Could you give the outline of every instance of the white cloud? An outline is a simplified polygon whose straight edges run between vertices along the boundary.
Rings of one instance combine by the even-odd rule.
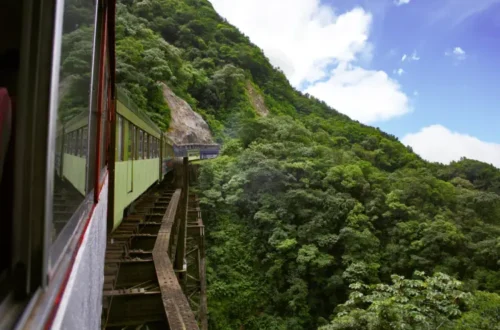
[[[409,4],[410,2],[410,0],[395,0],[394,2],[396,6],[400,6],[402,5]]]
[[[425,159],[446,164],[452,161],[456,161],[463,157],[477,160],[492,164],[500,168],[500,144],[493,143],[482,141],[475,137],[469,135],[451,131],[447,128],[441,125],[431,125],[420,130],[419,132],[406,135],[402,140],[403,143],[412,147],[414,151]]]
[[[404,74],[406,72],[401,68],[398,69],[393,71],[393,73],[398,75],[400,76]]]
[[[455,60],[460,61],[462,61],[466,59],[466,52],[460,47],[456,47],[451,51],[446,51],[445,54],[447,56],[452,56]]]
[[[465,53],[465,51],[460,47],[455,47],[453,51],[453,53],[459,56],[464,55]]]
[[[416,61],[420,60],[420,57],[418,56],[416,51],[415,51],[410,55],[404,54],[401,59],[402,62],[406,61],[410,62],[411,61]]]
[[[419,93],[416,89],[413,93],[413,94],[416,98],[419,94]]]
[[[358,7],[344,13],[337,13],[329,6],[321,4],[321,0],[210,0],[217,12],[237,27],[250,38],[252,42],[262,48],[272,64],[281,68],[294,87],[308,85],[307,92],[323,100],[335,109],[363,122],[372,122],[378,120],[384,120],[409,112],[408,98],[401,90],[400,85],[383,71],[374,71],[361,68],[363,64],[370,61],[373,53],[373,45],[368,41],[372,20],[372,14]]]
[[[352,118],[360,121],[364,123],[371,123],[376,121],[380,121],[405,114],[411,111],[408,98],[402,91],[398,82],[390,78],[385,72],[369,70],[347,64],[342,64],[333,70],[330,79],[324,82],[320,82],[308,88],[306,92],[324,101],[339,111],[346,114]]]
[[[299,86],[303,81],[313,82],[324,77],[324,72],[328,64],[355,60],[356,56],[369,50],[368,37],[372,16],[361,8],[356,8],[337,16],[331,7],[320,4],[320,0],[290,0],[286,1],[278,0],[210,0],[219,14],[236,26],[264,51],[274,65],[280,67],[294,86]]]

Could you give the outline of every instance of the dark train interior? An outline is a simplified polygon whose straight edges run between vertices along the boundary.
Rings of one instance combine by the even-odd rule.
[[[12,234],[12,220],[13,172],[13,156],[14,152],[13,147],[14,142],[13,137],[15,106],[18,86],[19,65],[22,29],[22,1],[16,0],[5,0],[0,3],[0,215],[0,243],[2,252],[0,255],[0,284],[4,283],[7,278],[9,266],[11,264]]]

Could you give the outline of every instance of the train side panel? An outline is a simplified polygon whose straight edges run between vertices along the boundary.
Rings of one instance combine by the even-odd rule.
[[[106,222],[102,220],[106,218],[108,186],[108,179],[106,178],[100,193],[100,201],[95,208],[86,231],[83,235],[82,244],[77,253],[73,267],[53,323],[52,329],[100,329],[100,316],[102,308],[102,288],[104,281],[104,264],[106,245]]]
[[[154,159],[134,160],[132,165],[133,167],[132,184],[133,188],[132,191],[128,191],[128,185],[130,165],[127,161],[115,162],[115,192],[114,221],[113,230],[121,223],[124,210],[136,199],[145,192],[145,191],[159,180],[158,173],[158,158]]]
[[[63,175],[65,179],[69,181],[78,192],[84,196],[85,194],[85,190],[86,178],[85,174],[86,168],[86,159],[82,157],[77,156],[65,153],[63,156]]]
[[[114,205],[113,230],[117,228],[122,221],[125,209],[135,200],[153,185],[160,181],[160,173],[159,169],[160,159],[160,153],[159,151],[161,135],[158,128],[153,124],[142,119],[140,114],[128,108],[127,105],[136,108],[129,100],[123,101],[117,100],[117,112],[119,116],[116,125],[116,129],[115,152],[116,156],[114,176]]]

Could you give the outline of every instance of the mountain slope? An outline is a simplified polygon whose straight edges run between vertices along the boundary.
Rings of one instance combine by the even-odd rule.
[[[199,181],[208,236],[208,265],[210,329],[314,329],[321,326],[331,329],[381,329],[402,328],[479,329],[500,323],[496,310],[500,289],[500,221],[499,170],[482,163],[466,160],[448,166],[427,163],[389,134],[351,120],[320,101],[293,89],[282,72],[272,67],[260,49],[218,15],[207,0],[121,0],[118,6],[117,35],[118,80],[136,102],[164,128],[170,124],[170,110],[162,92],[162,83],[166,84],[206,120],[216,140],[224,144],[223,156],[203,165]],[[266,118],[256,112],[254,91],[261,96],[269,113]]]

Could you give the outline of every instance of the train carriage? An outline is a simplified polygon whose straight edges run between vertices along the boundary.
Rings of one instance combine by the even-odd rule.
[[[114,28],[115,0],[8,0],[0,5],[0,13],[10,13],[0,20],[0,55],[15,64],[0,81],[2,101],[0,111],[1,161],[0,184],[1,202],[0,241],[3,250],[0,262],[0,329],[97,329],[100,325],[106,234],[119,224],[127,207],[148,188],[161,180],[172,167],[173,150],[171,142],[161,130],[120,91],[115,88]]]
[[[173,156],[171,142],[166,135],[152,121],[144,112],[137,108],[124,91],[117,89],[116,114],[114,148],[115,152],[113,214],[111,215],[114,220],[111,230],[115,229],[120,223],[126,208],[152,185],[161,181],[167,173],[173,168],[171,162]]]
[[[176,151],[172,140],[153,123],[146,113],[137,108],[124,91],[115,87],[115,61],[114,50],[115,0],[7,0],[0,5],[0,13],[10,13],[0,20],[0,69],[4,70],[2,59],[9,58],[8,65],[14,64],[0,80],[0,198],[0,242],[2,246],[0,257],[0,329],[98,329],[101,319],[106,236],[119,225],[131,204],[146,191],[164,179],[173,168]],[[212,145],[196,152],[197,158],[204,158]]]
[[[0,230],[2,249],[0,264],[0,329],[32,329],[65,328],[94,329],[99,327],[101,303],[98,298],[102,293],[107,214],[108,194],[114,188],[109,176],[110,126],[114,115],[114,30],[115,2],[111,0],[8,0],[1,3],[0,11],[3,15],[0,20],[0,62],[8,61],[2,69],[0,87],[5,88],[10,99],[13,121],[9,128],[7,157],[2,161],[4,170],[0,179],[0,191],[2,196]]]

